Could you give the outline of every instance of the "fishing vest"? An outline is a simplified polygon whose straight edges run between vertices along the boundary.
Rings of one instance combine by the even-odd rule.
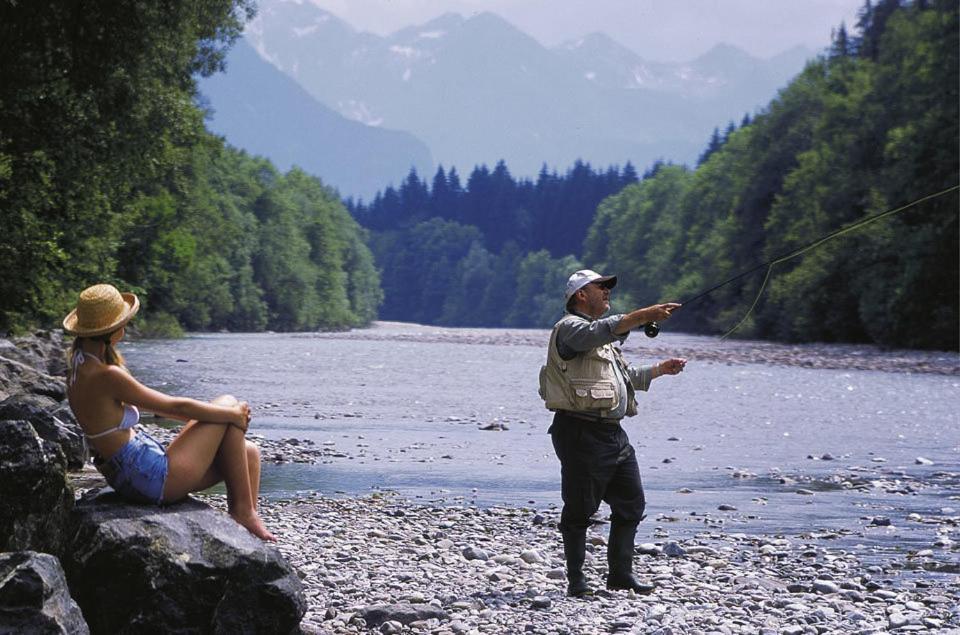
[[[583,319],[573,315],[567,315],[554,325],[551,333],[546,364],[541,367],[539,377],[539,393],[547,409],[577,411],[600,417],[606,417],[619,406],[617,366],[619,365],[626,386],[627,398],[626,417],[638,414],[635,392],[626,370],[626,364],[619,348],[610,343],[578,354],[570,360],[560,358],[556,340],[560,326],[566,321]]]

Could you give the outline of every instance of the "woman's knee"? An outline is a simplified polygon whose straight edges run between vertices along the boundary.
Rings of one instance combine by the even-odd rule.
[[[246,451],[247,457],[249,462],[260,462],[261,454],[259,447],[256,444],[249,440],[246,440]]]
[[[237,398],[232,395],[221,395],[213,399],[211,403],[215,405],[229,407],[234,406],[239,402]]]

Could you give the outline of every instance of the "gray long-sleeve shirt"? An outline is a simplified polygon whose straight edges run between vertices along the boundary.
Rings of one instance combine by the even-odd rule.
[[[581,319],[564,321],[558,329],[556,343],[559,356],[565,360],[570,360],[580,353],[614,342],[623,343],[629,334],[618,335],[613,332],[623,315],[617,314],[601,318],[592,319],[582,314],[574,312],[571,314]],[[619,402],[617,409],[609,413],[609,417],[620,419],[625,415],[627,404],[627,391],[626,382],[630,381],[635,390],[647,391],[653,378],[653,366],[642,366],[638,368],[631,365],[627,365],[626,376],[617,364],[615,364]]]

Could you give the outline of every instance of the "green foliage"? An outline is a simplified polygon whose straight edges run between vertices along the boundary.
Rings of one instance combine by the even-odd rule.
[[[958,115],[958,6],[953,2],[912,3],[884,0],[861,15],[860,36],[851,39],[843,28],[827,58],[814,61],[760,114],[721,143],[716,138],[693,175],[663,169],[601,204],[585,245],[587,260],[622,274],[624,292],[638,304],[660,299],[686,299],[730,277],[803,246],[832,231],[870,215],[905,204],[955,185],[960,172]],[[869,341],[892,346],[957,349],[960,315],[958,256],[958,197],[955,192],[843,236],[774,267],[767,291],[737,335],[795,341]],[[736,325],[752,306],[763,279],[763,270],[727,285],[679,312],[674,327],[719,334]]]
[[[77,290],[91,280],[110,278],[116,265],[115,248],[129,220],[125,207],[134,184],[151,178],[167,157],[167,146],[190,141],[201,127],[201,116],[192,103],[194,75],[218,69],[224,48],[240,33],[244,17],[252,13],[247,0],[207,0],[165,3],[127,2],[69,3],[53,0],[24,3],[0,2],[0,156],[5,167],[0,176],[4,233],[0,267],[9,274],[0,285],[0,330],[61,315]]]
[[[476,228],[434,218],[417,224],[408,230],[384,232],[372,237],[372,247],[381,270],[384,299],[384,308],[380,318],[429,324],[438,322],[446,309],[451,315],[459,310],[445,307],[445,299],[448,292],[463,273],[463,269],[458,269],[458,263],[467,256],[473,245],[481,243],[483,237]]]
[[[495,284],[494,275],[494,256],[481,246],[480,242],[474,242],[467,253],[456,265],[451,292],[445,297],[443,314],[439,318],[439,323],[466,326],[481,326],[489,323],[482,311],[482,301],[487,291]],[[500,284],[509,284],[509,279],[500,281]]]
[[[530,253],[520,262],[516,279],[516,298],[514,304],[507,313],[504,322],[508,326],[529,328],[550,326],[562,316],[564,311],[564,302],[562,293],[567,279],[572,272],[584,268],[572,255],[554,260],[546,249],[536,252]]]
[[[227,147],[203,129],[203,113],[195,106],[195,75],[215,72],[252,9],[250,0],[70,3],[52,0],[27,3],[0,1],[0,267],[0,331],[57,323],[83,287],[102,280],[137,290],[144,302],[142,330],[169,336],[180,329],[295,330],[354,327],[381,318],[455,325],[548,326],[561,315],[564,279],[582,263],[621,275],[615,310],[666,300],[681,300],[849,223],[953,186],[960,175],[957,2],[885,0],[867,4],[853,35],[841,26],[828,53],[813,62],[763,111],[714,135],[695,170],[656,163],[638,184],[633,166],[598,173],[579,161],[563,176],[543,170],[536,181],[514,180],[504,164],[476,167],[464,188],[455,170],[438,170],[431,189],[412,171],[399,189],[388,188],[369,205],[347,203],[372,233],[356,224],[333,190],[299,170],[280,175],[270,163]],[[798,341],[869,341],[898,346],[957,349],[960,343],[959,197],[954,193],[849,234],[774,268],[767,291],[737,335]],[[719,289],[676,315],[673,327],[708,333],[726,332],[752,307],[764,274],[760,270]]]
[[[599,206],[596,218],[585,242],[585,260],[603,271],[631,272],[618,285],[616,297],[628,305],[645,302],[649,304],[658,300],[662,289],[676,278],[678,257],[683,248],[686,230],[681,215],[680,204],[692,183],[692,175],[685,167],[665,166],[659,170],[657,176],[625,189],[619,194],[606,200]]]
[[[145,338],[178,338],[183,337],[184,331],[179,322],[173,315],[162,311],[150,313],[149,317],[141,318],[137,320],[136,328],[137,336]]]
[[[220,70],[224,52],[253,12],[251,0],[198,0],[158,3],[132,2],[68,3],[49,0],[31,3],[0,2],[0,205],[3,233],[0,243],[0,266],[8,273],[0,282],[0,331],[58,322],[84,286],[102,281],[137,290],[142,296],[145,331],[169,335],[182,328],[239,330],[341,328],[365,324],[374,319],[382,296],[365,235],[330,189],[298,170],[282,176],[267,162],[230,149],[203,129],[203,113],[195,104],[195,76]]]

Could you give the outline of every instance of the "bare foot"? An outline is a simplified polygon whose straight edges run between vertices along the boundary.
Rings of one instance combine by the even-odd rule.
[[[257,537],[265,541],[276,542],[277,538],[271,533],[267,529],[259,517],[255,512],[251,511],[248,515],[241,515],[230,513],[231,517],[237,522]]]

